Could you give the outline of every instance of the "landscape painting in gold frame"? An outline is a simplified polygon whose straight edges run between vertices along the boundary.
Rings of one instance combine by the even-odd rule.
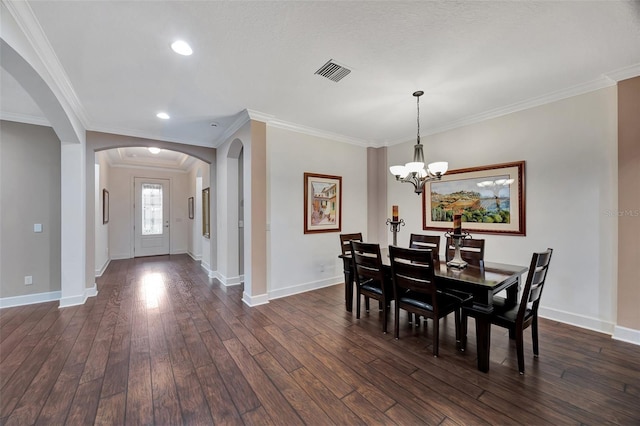
[[[341,232],[341,191],[342,177],[328,175],[308,173],[304,173],[304,233]]]
[[[445,231],[453,228],[453,214],[462,214],[462,229],[472,234],[478,233],[517,235],[526,236],[525,209],[525,161],[519,161],[450,171],[439,181],[426,182],[423,194],[423,229]]]

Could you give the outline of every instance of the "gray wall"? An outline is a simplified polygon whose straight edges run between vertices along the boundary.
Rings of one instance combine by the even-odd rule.
[[[60,249],[60,199],[61,195],[60,166],[60,142],[52,128],[6,121],[0,121],[0,298],[60,291],[61,262]],[[43,224],[43,233],[33,233],[33,226],[37,223]],[[27,274],[33,277],[33,285],[24,286],[24,278]]]

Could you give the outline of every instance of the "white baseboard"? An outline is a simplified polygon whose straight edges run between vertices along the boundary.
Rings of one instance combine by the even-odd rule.
[[[57,301],[61,299],[61,291],[55,291],[53,292],[49,292],[26,295],[10,297],[0,298],[0,308],[6,308],[11,307],[28,305],[53,301]]]
[[[177,255],[182,254],[186,254],[189,252],[186,250],[177,250],[170,252],[170,255]]]
[[[220,283],[226,287],[232,286],[239,285],[243,282],[244,276],[228,277],[223,276],[223,275],[216,271],[215,270],[212,277],[210,278],[214,278],[221,282]]]
[[[85,288],[82,295],[73,296],[64,298],[60,298],[60,303],[59,308],[64,308],[74,306],[81,305],[85,303],[88,297],[93,297],[97,296],[98,292],[96,283],[94,283],[92,287]]]
[[[131,259],[132,257],[130,253],[125,253],[127,254],[113,254],[110,256],[110,260],[118,260],[127,259]]]
[[[109,265],[111,261],[111,259],[107,259],[107,260],[103,266],[99,269],[96,269],[95,273],[95,277],[101,277]]]
[[[637,345],[640,345],[640,330],[637,330],[619,326],[615,325],[614,332],[612,338],[618,340]]]
[[[243,303],[244,303],[250,307],[252,307],[269,303],[269,298],[267,294],[260,295],[256,296],[251,296],[249,295],[245,292],[243,292],[243,296],[242,299]]]
[[[205,271],[207,274],[209,278],[215,278],[214,274],[216,273],[210,269],[210,265],[203,261],[201,261],[201,266]]]
[[[614,331],[615,324],[613,322],[605,321],[599,319],[577,314],[555,309],[541,307],[539,309],[539,316],[545,318],[591,330],[612,335]]]
[[[200,255],[196,255],[188,251],[187,253],[193,260],[197,261],[201,261],[202,256]]]
[[[97,285],[95,282],[92,287],[88,288],[85,288],[85,293],[84,291],[85,297],[85,302],[88,297],[94,297],[98,295]]]
[[[285,288],[272,290],[268,292],[269,299],[275,299],[301,293],[326,287],[338,284],[344,282],[344,276],[340,276],[297,285]]]

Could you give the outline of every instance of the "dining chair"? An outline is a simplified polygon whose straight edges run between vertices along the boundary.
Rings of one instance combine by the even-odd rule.
[[[350,241],[353,240],[360,242],[364,241],[363,240],[362,233],[351,233],[347,234],[339,234],[340,239],[342,254],[346,255],[351,253],[351,248]]]
[[[413,234],[413,232],[410,236],[410,241],[409,248],[420,249],[431,249],[435,260],[437,261],[439,259],[440,245],[440,235],[435,235]]]
[[[429,249],[433,251],[434,261],[439,261],[440,243],[440,236],[433,235],[417,234],[412,233],[410,236],[409,248],[420,249]],[[408,322],[410,325],[414,323],[413,318],[413,314],[410,312],[408,312]],[[420,319],[418,315],[416,315],[415,322],[415,326],[419,327],[421,323]]]
[[[347,312],[352,312],[353,286],[354,278],[353,267],[353,263],[351,259],[343,256],[351,254],[351,247],[350,240],[363,241],[362,233],[339,234],[343,263],[343,271],[345,279],[345,301]]]
[[[552,255],[553,249],[548,248],[545,252],[533,253],[527,277],[519,304],[510,308],[495,307],[490,319],[491,323],[509,330],[509,336],[515,336],[519,374],[525,374],[523,341],[525,329],[531,326],[534,357],[539,357],[538,330],[538,311],[540,300]],[[463,332],[466,328],[467,316],[473,316],[475,311],[471,309],[464,308],[462,314]],[[466,345],[466,336],[462,335],[462,346]]]
[[[485,239],[477,239],[469,238],[467,239],[463,239],[460,248],[460,254],[463,260],[469,264],[480,268],[484,267],[484,253]],[[455,254],[455,246],[452,237],[447,237],[445,256],[447,262],[453,259]]]
[[[369,299],[372,298],[378,300],[383,314],[383,332],[387,333],[388,314],[390,303],[393,299],[393,291],[389,274],[384,271],[379,244],[359,242],[351,239],[351,244],[352,248],[351,252],[354,264],[354,268],[356,287],[356,318],[359,319],[361,310],[361,296],[365,296],[365,309],[369,312]]]
[[[461,337],[461,308],[463,304],[468,304],[473,300],[470,295],[462,294],[458,296],[448,292],[443,292],[437,289],[435,279],[433,252],[431,250],[404,248],[390,246],[389,248],[395,305],[395,338],[399,339],[399,310],[403,309],[411,313],[433,319],[433,354],[436,358],[439,353],[439,319],[455,312],[455,326],[456,340],[459,344]]]

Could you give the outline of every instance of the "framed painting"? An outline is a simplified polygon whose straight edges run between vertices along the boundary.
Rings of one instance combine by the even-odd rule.
[[[515,162],[449,171],[440,181],[427,182],[423,195],[423,229],[445,231],[453,228],[453,214],[461,214],[463,232],[515,235],[526,236],[525,209],[525,161]]]
[[[103,188],[102,197],[102,206],[103,220],[103,224],[107,224],[109,221],[109,194],[108,190],[104,189]]]
[[[188,200],[188,215],[189,219],[194,219],[194,197],[189,197]]]
[[[341,232],[341,189],[342,177],[319,174],[308,173],[304,173],[304,233]]]

